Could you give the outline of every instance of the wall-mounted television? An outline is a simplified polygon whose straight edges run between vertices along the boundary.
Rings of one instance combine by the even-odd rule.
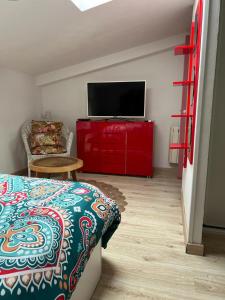
[[[146,81],[126,81],[121,82],[94,82],[88,83],[87,87],[88,93],[88,117],[94,117],[123,118],[144,118],[145,116],[146,85]]]

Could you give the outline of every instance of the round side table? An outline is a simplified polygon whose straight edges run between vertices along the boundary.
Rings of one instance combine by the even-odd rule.
[[[55,174],[62,173],[64,174],[63,177],[64,180],[68,179],[68,172],[71,172],[72,177],[74,181],[77,181],[76,173],[76,169],[77,170],[83,167],[83,162],[81,159],[70,157],[65,157],[55,156],[53,157],[47,157],[31,161],[29,166],[30,166],[31,171],[35,172],[36,176],[37,177],[38,177],[38,173],[42,173],[46,174],[47,178],[51,178],[51,174]]]

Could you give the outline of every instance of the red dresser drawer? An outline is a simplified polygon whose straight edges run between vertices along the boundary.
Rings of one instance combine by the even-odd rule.
[[[152,164],[153,154],[153,122],[136,122],[120,121],[116,122],[108,121],[77,121],[77,156],[85,161],[84,162],[83,172],[92,172],[114,174],[123,174],[141,176],[153,176],[153,168]]]
[[[141,123],[143,122],[135,122],[132,124],[127,125],[127,145],[126,166],[126,170],[127,174],[141,176],[152,176],[153,174],[152,162],[153,152],[153,123],[147,122]]]

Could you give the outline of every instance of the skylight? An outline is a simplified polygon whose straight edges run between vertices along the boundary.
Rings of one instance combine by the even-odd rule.
[[[111,1],[113,0],[71,0],[79,9],[81,11],[85,11],[87,10],[95,7],[106,3]]]

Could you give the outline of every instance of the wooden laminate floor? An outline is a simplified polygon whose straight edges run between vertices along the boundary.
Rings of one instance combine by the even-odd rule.
[[[224,250],[220,253],[212,251],[204,257],[193,256],[185,254],[180,200],[180,194],[181,182],[168,173],[157,173],[153,179],[129,177],[87,174],[79,174],[79,178],[90,178],[112,184],[119,188],[124,194],[128,203],[126,210],[122,215],[122,223],[110,242],[107,249],[103,251],[103,268],[102,277],[94,294],[92,300],[101,300],[174,299],[184,300],[189,299],[225,299],[225,257]]]

